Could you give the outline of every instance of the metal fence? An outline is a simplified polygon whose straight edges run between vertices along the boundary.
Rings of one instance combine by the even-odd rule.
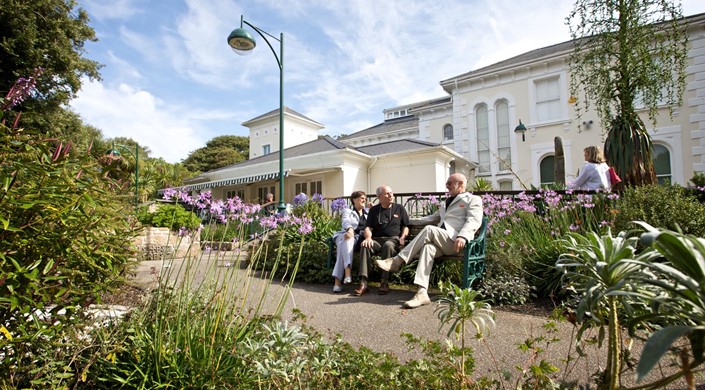
[[[447,195],[447,192],[428,192],[426,193],[394,193],[395,198],[394,202],[403,205],[411,217],[418,217],[430,214],[433,209],[433,201],[444,201]],[[535,202],[541,203],[542,195],[547,192],[543,190],[525,190],[523,191],[477,191],[472,193],[479,196],[482,196],[487,194],[492,195],[496,198],[509,198],[513,200],[517,200],[521,197],[533,197]],[[568,201],[572,200],[576,196],[588,194],[604,194],[604,192],[594,191],[562,190],[551,190],[551,192],[561,196],[563,200]],[[323,206],[331,213],[331,203],[338,198],[329,198],[323,200]],[[378,200],[375,194],[367,194],[368,205],[372,206],[378,202]],[[346,198],[348,205],[351,205],[350,200]]]

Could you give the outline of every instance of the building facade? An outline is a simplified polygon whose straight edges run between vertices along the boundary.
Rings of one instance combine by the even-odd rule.
[[[561,137],[564,151],[566,182],[573,180],[584,163],[582,150],[588,145],[604,145],[605,134],[595,113],[588,110],[578,117],[569,88],[570,80],[569,57],[573,50],[573,41],[568,41],[528,52],[491,65],[440,81],[447,96],[383,110],[385,120],[377,125],[337,139],[317,136],[323,125],[290,109],[285,109],[285,201],[290,201],[298,193],[319,193],[328,198],[344,197],[356,189],[371,193],[381,184],[390,185],[397,193],[442,192],[447,174],[462,171],[472,182],[476,177],[488,180],[497,190],[522,190],[554,182],[555,137]],[[654,160],[658,180],[686,185],[695,173],[705,172],[705,14],[687,17],[689,40],[686,87],[682,106],[674,108],[674,117],[669,117],[666,107],[662,107],[656,126],[651,126],[645,112],[640,113],[654,142]],[[194,190],[210,189],[215,197],[225,198],[237,195],[246,200],[259,200],[269,191],[278,199],[278,147],[278,110],[242,123],[250,128],[250,160],[203,174],[187,183]],[[525,135],[514,131],[520,122],[527,127]]]

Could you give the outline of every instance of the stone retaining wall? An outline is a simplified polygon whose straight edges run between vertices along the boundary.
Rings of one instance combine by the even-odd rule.
[[[172,231],[168,228],[145,227],[139,236],[134,239],[133,244],[139,249],[138,260],[167,260],[175,258],[194,257],[200,255],[200,237],[196,234],[194,238],[187,236],[179,237],[177,233]]]

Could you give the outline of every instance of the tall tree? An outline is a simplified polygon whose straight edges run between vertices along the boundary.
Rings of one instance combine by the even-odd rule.
[[[190,172],[204,172],[240,162],[248,159],[249,153],[249,137],[226,135],[216,137],[207,142],[205,147],[200,148],[190,153],[188,157],[181,162]]]
[[[76,0],[0,0],[0,94],[4,95],[18,78],[30,75],[38,68],[42,69],[37,85],[36,95],[34,99],[28,99],[14,110],[23,112],[23,127],[39,129],[54,136],[62,136],[66,129],[58,118],[64,117],[65,111],[63,107],[80,90],[81,78],[99,79],[99,63],[82,57],[85,52],[84,45],[86,41],[96,41],[95,32],[88,24],[87,12],[77,7]]]
[[[659,106],[665,103],[672,115],[672,108],[681,104],[685,83],[685,70],[687,58],[687,37],[680,4],[665,0],[578,0],[566,20],[576,44],[571,60],[571,95],[579,99],[576,106],[579,116],[593,104],[604,129],[608,129],[605,145],[605,154],[609,164],[614,167],[627,185],[651,184],[656,182],[652,158],[652,142],[645,125],[636,112],[634,105],[636,98],[642,102],[652,124],[656,124]]]

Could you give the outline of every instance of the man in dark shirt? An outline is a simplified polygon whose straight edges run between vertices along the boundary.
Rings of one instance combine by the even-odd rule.
[[[382,258],[388,258],[396,255],[400,247],[404,245],[409,232],[409,217],[404,207],[394,202],[394,196],[390,186],[382,185],[375,191],[380,202],[369,210],[364,232],[364,238],[360,244],[360,284],[354,293],[359,296],[369,292],[368,281],[368,270],[370,266],[371,259],[374,254],[380,253]],[[379,294],[385,294],[389,292],[388,280],[389,272],[383,272],[379,290]]]

